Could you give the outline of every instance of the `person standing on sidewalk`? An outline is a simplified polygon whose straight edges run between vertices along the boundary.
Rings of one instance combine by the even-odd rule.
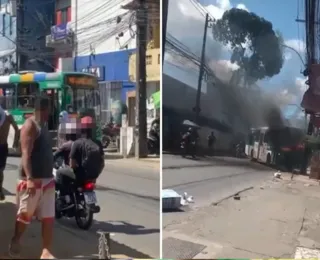
[[[0,201],[1,201],[5,200],[5,196],[3,190],[4,172],[4,168],[5,170],[8,154],[8,139],[10,127],[11,126],[13,127],[15,131],[15,135],[14,146],[15,148],[17,146],[19,133],[19,129],[12,115],[8,114],[3,110],[1,106],[0,107]]]
[[[18,209],[14,235],[9,246],[9,253],[14,259],[20,253],[20,241],[22,236],[31,220],[34,215],[42,222],[42,250],[41,259],[54,259],[51,249],[53,234],[53,230],[55,211],[55,184],[52,172],[53,162],[53,158],[51,140],[47,126],[47,122],[49,113],[49,99],[45,96],[36,97],[34,116],[26,120],[21,130],[21,148],[22,154],[21,165],[19,171],[19,179],[17,189],[17,203]]]
[[[207,143],[209,151],[210,156],[211,155],[214,155],[214,147],[216,140],[216,138],[213,131],[208,135],[207,139]]]

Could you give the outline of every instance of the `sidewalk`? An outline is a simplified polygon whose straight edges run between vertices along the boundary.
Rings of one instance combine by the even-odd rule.
[[[318,182],[310,180],[306,177],[298,176],[291,179],[291,174],[283,174],[283,180],[269,178],[270,180],[253,189],[240,194],[240,200],[230,198],[212,206],[182,213],[180,218],[165,227],[163,234],[163,258],[176,258],[181,255],[174,243],[188,245],[190,258],[288,258],[320,258],[320,251],[316,249],[320,247],[320,188]],[[172,248],[164,248],[170,242]]]
[[[105,156],[106,163],[109,164],[114,164],[114,165],[118,164],[122,166],[128,167],[132,167],[132,166],[140,168],[147,168],[160,169],[160,159],[159,157],[151,156],[147,158],[137,159],[133,157],[125,158],[122,157],[124,156],[118,153],[107,153]]]
[[[250,165],[251,168],[255,168],[259,169],[263,168],[267,169],[268,167],[262,164],[256,163],[251,162],[250,159],[244,158],[239,158],[223,156],[214,156],[198,157],[195,159],[189,158],[191,157],[184,158],[180,155],[163,154],[162,161],[163,162],[162,169],[171,169],[190,168],[207,167],[227,165],[230,166],[239,166]]]
[[[56,223],[54,235],[53,248],[53,254],[59,259],[77,258],[98,259],[98,236],[89,231],[84,231],[74,228],[70,220],[70,222],[66,224]],[[14,230],[15,209],[14,198],[13,196],[8,196],[7,202],[0,202],[0,214],[1,218],[0,233],[1,234],[0,241],[0,259],[10,259],[8,256],[8,244]],[[23,238],[23,245],[21,258],[28,259],[39,259],[41,242],[41,227],[40,223],[35,222],[31,224]],[[111,245],[111,253],[114,258],[122,259],[127,258],[149,258],[146,255],[124,245],[112,240]]]

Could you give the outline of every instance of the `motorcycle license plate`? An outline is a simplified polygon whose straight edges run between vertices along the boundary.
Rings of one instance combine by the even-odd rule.
[[[88,205],[97,203],[96,193],[94,192],[85,192],[84,195],[85,201],[87,205],[88,203]]]

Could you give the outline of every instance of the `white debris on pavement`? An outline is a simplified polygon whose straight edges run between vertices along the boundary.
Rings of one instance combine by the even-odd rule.
[[[320,259],[320,250],[316,249],[311,249],[303,247],[297,247],[295,253],[295,259]]]
[[[282,172],[278,171],[274,173],[274,177],[277,178],[281,178],[281,173]]]
[[[194,202],[193,196],[188,196],[188,195],[185,191],[182,197],[181,195],[181,205],[184,206],[185,206],[191,203],[195,203]]]
[[[193,196],[188,196],[188,195],[185,191],[183,195],[183,196],[179,194],[175,191],[171,189],[164,189],[166,190],[162,190],[162,205],[163,209],[178,209],[191,203],[194,203],[194,199]]]

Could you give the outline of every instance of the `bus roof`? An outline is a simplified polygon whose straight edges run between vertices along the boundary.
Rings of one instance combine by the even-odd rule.
[[[267,126],[263,126],[265,127],[259,127],[251,128],[251,131],[262,130],[266,130],[264,131],[271,129]]]
[[[81,75],[86,76],[95,77],[94,75],[86,73],[80,72],[54,72],[50,73],[44,72],[40,72],[24,71],[18,74],[12,74],[4,76],[0,76],[0,84],[16,83],[27,82],[31,82],[36,81],[34,82],[53,81],[62,81],[65,75]]]

